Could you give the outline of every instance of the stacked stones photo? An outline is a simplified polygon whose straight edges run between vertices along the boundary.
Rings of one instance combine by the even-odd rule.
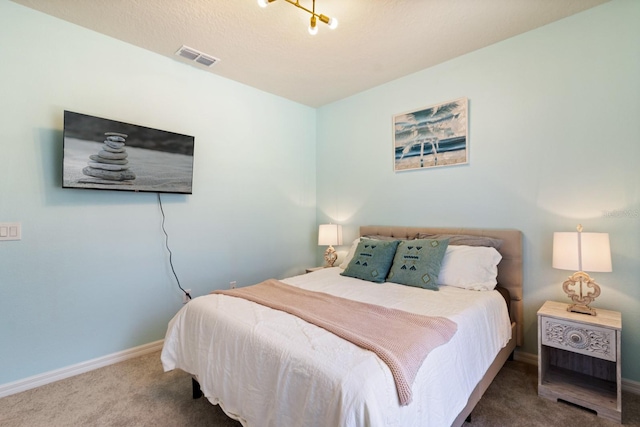
[[[129,168],[125,143],[128,135],[114,132],[106,132],[104,142],[101,149],[97,155],[91,155],[87,167],[82,169],[83,174],[109,182],[114,181],[122,184],[126,181],[134,180],[136,176]]]

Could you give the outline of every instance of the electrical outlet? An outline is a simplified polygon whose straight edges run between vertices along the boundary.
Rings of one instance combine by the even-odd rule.
[[[185,304],[189,302],[189,298],[184,292],[183,294],[183,304]],[[187,289],[185,290],[190,296],[191,294],[191,289]]]
[[[0,223],[0,240],[21,240],[21,223]]]
[[[236,281],[231,281],[229,285],[230,287],[230,289],[235,289],[236,287]]]

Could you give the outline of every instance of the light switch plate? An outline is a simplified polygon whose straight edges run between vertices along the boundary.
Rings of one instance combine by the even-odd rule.
[[[0,223],[0,241],[21,240],[21,223]]]

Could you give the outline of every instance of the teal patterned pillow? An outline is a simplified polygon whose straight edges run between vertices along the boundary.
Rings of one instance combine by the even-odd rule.
[[[385,241],[370,239],[363,239],[359,242],[352,259],[344,271],[340,274],[346,276],[357,278],[364,280],[380,283],[384,282],[391,266],[399,241]]]
[[[397,248],[391,269],[387,278],[389,282],[435,290],[439,289],[437,283],[439,273],[449,240],[423,239],[416,239],[418,240],[401,241]]]

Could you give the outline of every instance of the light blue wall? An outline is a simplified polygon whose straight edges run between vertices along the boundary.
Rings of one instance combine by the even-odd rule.
[[[161,216],[155,194],[61,189],[63,109],[196,136],[193,195],[162,195],[174,265],[183,286],[199,296],[236,280],[239,285],[248,285],[270,277],[280,278],[303,272],[304,267],[313,265],[316,247],[315,168],[316,114],[315,110],[202,71],[9,2],[0,0],[0,222],[22,222],[22,241],[0,243],[0,385],[164,338],[168,320],[181,306],[181,297],[170,270],[161,227]]]
[[[565,300],[559,286],[568,273],[550,268],[552,232],[572,229],[580,221],[588,231],[610,232],[614,272],[594,275],[604,288],[595,306],[623,311],[623,377],[640,382],[640,367],[633,362],[640,349],[640,196],[639,186],[640,76],[640,1],[618,0],[316,110],[252,89],[11,3],[0,0],[0,222],[23,222],[23,240],[0,243],[0,384],[81,362],[163,338],[167,321],[182,304],[168,264],[156,195],[61,189],[62,111],[67,109],[196,136],[194,195],[162,195],[174,262],[182,284],[200,295],[236,280],[241,285],[297,273],[318,262],[315,226],[330,219],[344,223],[347,240],[355,237],[360,224],[508,227],[522,229],[525,239],[526,352],[536,353],[535,311],[546,299]],[[392,170],[391,115],[464,96],[470,99],[470,165],[394,174]]]
[[[614,272],[593,274],[603,291],[594,306],[619,310],[623,313],[622,353],[624,378],[640,381],[640,367],[636,356],[640,351],[640,143],[640,1],[618,0],[318,109],[317,194],[318,222],[331,220],[344,224],[346,240],[356,238],[358,225],[413,225],[515,228],[524,232],[524,256],[525,352],[537,354],[536,312],[545,300],[568,301],[560,286],[570,272],[551,269],[551,248],[553,231],[572,231],[579,222],[589,231],[610,233]],[[400,173],[393,173],[392,115],[461,97],[469,97],[470,164],[466,165]],[[415,54],[429,54],[426,47]]]

